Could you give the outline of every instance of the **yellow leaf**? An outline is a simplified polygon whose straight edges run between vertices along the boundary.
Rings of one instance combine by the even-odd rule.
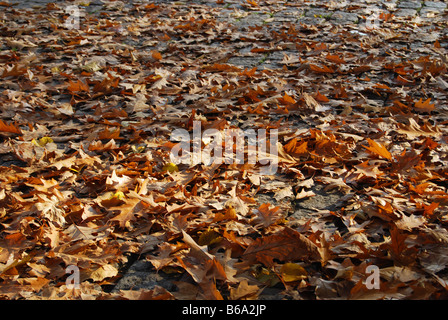
[[[93,73],[102,69],[102,67],[95,61],[91,61],[82,67],[82,69],[88,72]]]
[[[258,270],[254,270],[253,274],[256,279],[260,282],[267,286],[272,287],[276,285],[276,284],[280,282],[280,280],[277,274],[273,271],[264,267],[260,267],[262,268]]]
[[[49,137],[43,137],[37,141],[34,139],[31,140],[31,143],[37,146],[43,147],[47,144],[49,143],[53,143],[53,139]]]
[[[219,242],[223,239],[219,233],[213,230],[211,230],[209,229],[201,234],[198,240],[198,244],[201,246],[207,245],[211,245]]]
[[[116,193],[112,195],[110,199],[117,198],[115,199],[121,200],[125,198],[125,196],[123,192],[121,191],[117,191]]]
[[[57,66],[51,68],[51,72],[55,74],[60,73],[62,70]]]
[[[172,163],[167,163],[167,165],[166,163],[162,169],[162,171],[167,171],[171,173],[176,172],[180,171],[179,170],[178,166],[176,164]]]
[[[41,137],[43,138],[39,139],[39,145],[43,147],[44,146],[48,143],[53,143],[53,139],[49,137]]]
[[[302,280],[306,278],[308,274],[307,273],[305,269],[301,266],[295,263],[286,263],[282,266],[281,271],[281,273],[283,281],[288,282],[292,282]]]

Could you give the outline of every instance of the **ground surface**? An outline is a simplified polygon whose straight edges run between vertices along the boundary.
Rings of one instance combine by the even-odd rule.
[[[448,14],[446,1],[89,1],[53,2],[40,0],[1,2],[0,101],[0,296],[9,299],[151,298],[164,299],[437,299],[446,297],[448,256],[447,210]],[[278,130],[278,169],[271,175],[259,174],[260,165],[223,164],[214,166],[182,164],[167,172],[172,131],[179,128],[192,132],[194,120],[224,133],[226,128]],[[80,289],[67,290],[67,270],[72,265],[79,271]],[[379,288],[366,286],[368,265],[379,269]]]

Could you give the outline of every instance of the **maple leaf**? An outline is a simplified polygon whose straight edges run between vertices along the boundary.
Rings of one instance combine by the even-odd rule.
[[[75,225],[77,224],[73,224],[68,227],[68,228],[64,230],[64,234],[66,234],[70,239],[70,241],[87,240],[97,240],[107,237],[108,233],[102,230],[90,227],[81,226]]]
[[[292,97],[285,93],[283,97],[277,99],[281,104],[286,105],[292,105],[296,103],[296,100]]]
[[[384,174],[383,172],[379,170],[377,166],[370,164],[369,165],[369,160],[367,160],[362,163],[358,165],[354,166],[357,170],[355,173],[356,174],[361,174],[367,177],[377,178],[377,177],[382,175]]]
[[[114,77],[108,73],[106,77],[100,82],[96,83],[93,89],[93,92],[98,93],[110,93],[114,90],[113,89],[118,87],[120,78],[116,77]]]
[[[226,280],[227,276],[223,267],[217,259],[206,251],[206,246],[202,247],[197,244],[186,232],[182,230],[183,236],[183,240],[190,248],[189,253],[183,257],[179,257],[177,258],[182,267],[191,275],[195,282],[201,285],[205,285],[207,290],[216,298],[220,296],[219,292],[216,292],[216,287],[207,287],[207,283],[212,283],[216,280]]]
[[[146,256],[146,260],[150,261],[156,270],[159,270],[166,266],[174,260],[176,258],[171,255],[175,249],[176,248],[172,245],[168,243],[164,242],[164,243],[160,244],[157,250],[158,255],[150,255],[150,254]]]
[[[54,223],[59,226],[63,226],[66,222],[65,217],[65,212],[59,205],[59,199],[54,195],[49,198],[45,195],[42,195],[42,202],[35,203],[35,208],[40,212],[43,217]]]

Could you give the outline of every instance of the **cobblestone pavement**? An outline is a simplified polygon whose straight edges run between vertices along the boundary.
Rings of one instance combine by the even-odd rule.
[[[134,5],[138,6],[150,4],[168,4],[176,6],[189,6],[193,9],[200,6],[207,6],[220,9],[216,19],[220,21],[230,22],[241,30],[267,25],[274,30],[285,24],[326,26],[326,30],[337,30],[338,26],[343,26],[352,29],[351,33],[367,37],[367,33],[362,32],[363,28],[371,28],[380,27],[381,22],[386,15],[392,15],[406,24],[412,23],[416,25],[415,34],[410,42],[405,44],[412,50],[417,50],[425,42],[434,42],[435,34],[429,24],[418,28],[419,22],[435,22],[446,20],[448,15],[447,1],[401,1],[397,0],[369,1],[350,1],[346,0],[325,2],[316,0],[302,1],[273,1],[272,5],[249,8],[244,1],[233,0],[221,2],[214,0],[174,1],[157,0],[153,1],[145,0],[125,1],[87,0],[55,1],[45,0],[35,0],[31,1],[9,1],[14,8],[28,10],[37,10],[50,3],[55,3],[61,8],[76,5],[80,9],[81,15],[99,12],[104,9],[123,10],[123,14]],[[281,67],[279,63],[283,58],[284,52],[274,50],[260,54],[254,54],[243,40],[238,54],[230,59],[228,63],[244,67],[272,68]],[[325,34],[320,32],[308,35],[315,41],[321,40]],[[447,47],[448,43],[441,43],[441,47]],[[133,45],[140,45],[137,43],[129,43]],[[446,34],[447,30],[440,31]]]
[[[192,11],[199,6],[208,6],[220,9],[216,19],[231,23],[241,31],[253,30],[255,33],[260,26],[269,26],[272,30],[281,29],[280,27],[288,24],[295,25],[307,25],[309,32],[308,37],[316,43],[320,42],[332,32],[336,34],[338,29],[342,26],[350,32],[342,34],[348,38],[346,46],[350,47],[350,35],[369,37],[367,33],[363,33],[363,29],[379,27],[386,16],[392,14],[404,24],[415,24],[415,33],[409,36],[412,41],[393,44],[406,47],[410,50],[420,50],[425,43],[435,41],[436,33],[428,22],[419,27],[419,22],[442,21],[448,19],[448,9],[446,1],[402,1],[396,0],[384,1],[319,1],[315,0],[307,1],[274,1],[270,6],[248,7],[245,1],[209,1],[201,0],[172,2],[159,0],[151,1],[102,1],[98,0],[60,1],[38,0],[29,1],[9,0],[13,9],[21,9],[25,14],[27,10],[36,10],[50,3],[56,3],[61,9],[65,6],[74,5],[78,6],[82,15],[111,9],[122,10],[125,16],[127,9],[135,5],[162,4],[169,4],[175,6],[190,6]],[[227,59],[227,64],[232,64],[245,68],[274,69],[283,67],[285,56],[288,57],[288,50],[271,50],[254,52],[253,47],[247,45],[246,39],[237,39],[237,31],[234,41],[241,41],[237,52]],[[137,261],[130,267],[128,271],[116,286],[115,290],[121,289],[142,288],[152,289],[156,285],[160,285],[170,289],[172,281],[164,279],[164,275],[152,272],[150,263],[145,261]],[[338,198],[326,197],[327,201],[320,198],[312,200],[312,207],[319,209],[327,209],[335,204]],[[126,44],[139,48],[145,45],[146,38],[142,37],[137,43],[134,38]],[[264,298],[275,298],[275,291],[264,291]],[[151,45],[161,52],[165,43],[156,43]],[[438,35],[446,39],[448,30],[437,30]],[[319,26],[326,32],[313,32],[312,26]],[[440,47],[448,50],[448,43],[440,42]],[[306,208],[308,203],[302,200],[301,207]],[[349,50],[359,50],[362,48],[354,47]],[[378,48],[383,44],[378,43]],[[210,46],[222,44],[210,44]]]

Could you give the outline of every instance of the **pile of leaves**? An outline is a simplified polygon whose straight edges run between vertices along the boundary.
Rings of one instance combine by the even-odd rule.
[[[39,10],[15,8],[2,1],[0,68],[0,298],[11,299],[257,299],[266,288],[280,288],[279,298],[308,299],[444,299],[448,288],[447,102],[448,98],[447,19],[414,21],[390,15],[380,16],[380,28],[360,30],[360,25],[332,25],[327,20],[315,25],[300,23],[277,23],[275,17],[301,3],[272,1],[244,2],[219,1],[212,7],[200,4],[164,3],[125,4],[119,1],[104,1],[99,10],[81,3],[81,29],[67,29],[64,25],[68,15],[63,4],[50,4]],[[272,175],[259,175],[259,164],[170,165],[171,134],[176,128],[192,131],[193,121],[200,121],[203,129],[213,128],[223,131],[229,128],[278,130],[278,171]],[[130,256],[149,260],[156,272],[173,276],[174,291],[157,285],[154,289],[108,291],[122,276]],[[340,196],[336,210],[317,210],[303,215],[296,205],[314,196],[318,185]],[[381,277],[379,290],[366,288],[367,266],[378,266]],[[67,289],[68,266],[76,266],[80,272],[80,289]],[[245,15],[256,13],[271,18],[255,26],[237,25]],[[235,62],[255,57],[257,65],[243,66]],[[421,31],[430,34],[424,40]]]

